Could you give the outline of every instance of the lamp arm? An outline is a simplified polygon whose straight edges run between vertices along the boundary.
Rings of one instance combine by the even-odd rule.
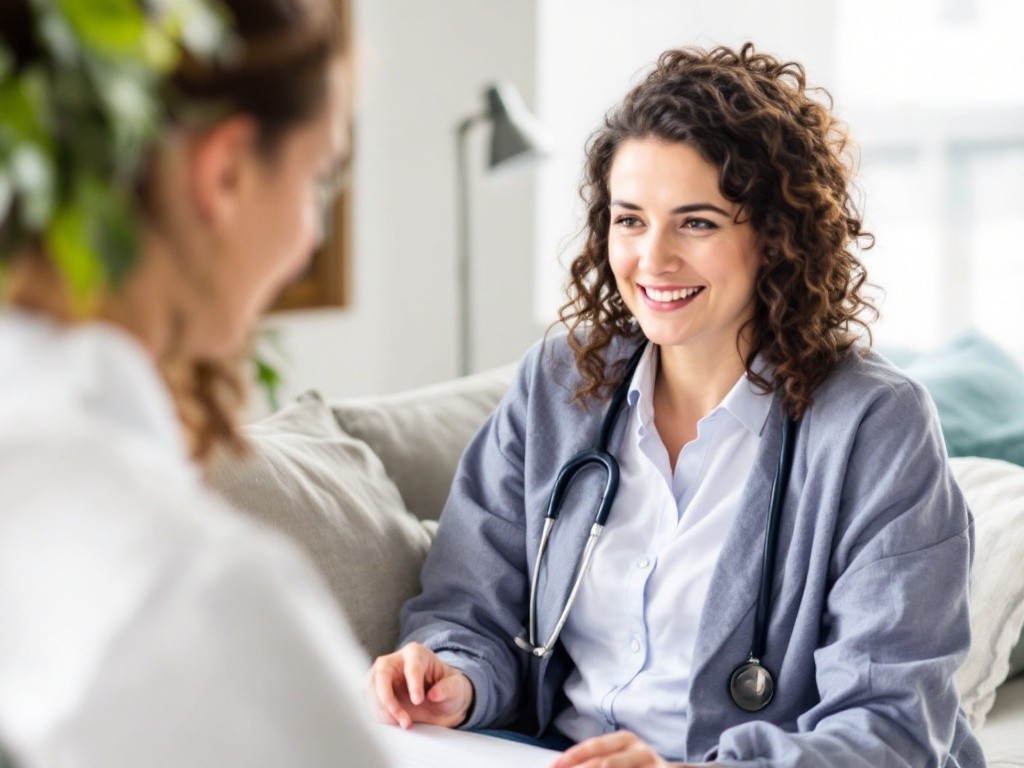
[[[460,141],[464,141],[466,134],[472,126],[489,118],[489,113],[485,112],[481,112],[467,117],[459,122],[457,126],[457,133]]]

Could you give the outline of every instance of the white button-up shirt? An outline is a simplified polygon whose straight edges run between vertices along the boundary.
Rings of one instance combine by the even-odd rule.
[[[758,392],[744,374],[718,406],[698,422],[698,437],[683,446],[672,472],[667,450],[654,424],[653,392],[657,365],[656,346],[649,345],[634,375],[628,397],[628,421],[619,452],[620,486],[608,522],[561,638],[575,666],[565,687],[570,704],[556,719],[555,726],[576,741],[622,728],[634,731],[662,755],[682,755],[695,638],[713,570],[737,511],[742,492],[753,464],[773,397]]]

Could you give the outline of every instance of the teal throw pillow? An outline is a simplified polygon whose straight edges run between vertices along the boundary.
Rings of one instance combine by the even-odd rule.
[[[1024,466],[1024,370],[1007,352],[980,334],[971,332],[935,351],[917,356],[903,367],[904,371],[926,387],[936,406],[950,457],[972,456],[999,459]]]

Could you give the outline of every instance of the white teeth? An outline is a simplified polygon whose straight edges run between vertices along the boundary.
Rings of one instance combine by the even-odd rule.
[[[697,287],[690,288],[671,291],[662,291],[651,288],[645,289],[648,296],[652,299],[659,302],[666,302],[677,301],[683,298],[687,298],[695,294],[701,289]]]

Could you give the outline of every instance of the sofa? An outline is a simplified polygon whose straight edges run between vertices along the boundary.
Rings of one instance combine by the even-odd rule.
[[[437,385],[387,396],[326,402],[314,392],[307,393],[274,414],[247,427],[252,451],[242,460],[221,456],[210,468],[210,482],[238,508],[296,540],[319,568],[370,658],[395,648],[400,605],[419,590],[418,573],[431,543],[461,451],[495,406],[512,379],[512,366]],[[966,713],[978,732],[991,766],[1024,766],[1024,645],[1024,596],[1024,466],[991,456],[985,446],[970,444],[977,455],[959,456],[951,444],[951,465],[976,517],[976,556],[971,591],[972,650],[956,678]],[[943,413],[942,392],[932,392]],[[950,398],[953,405],[963,405],[963,395]]]

